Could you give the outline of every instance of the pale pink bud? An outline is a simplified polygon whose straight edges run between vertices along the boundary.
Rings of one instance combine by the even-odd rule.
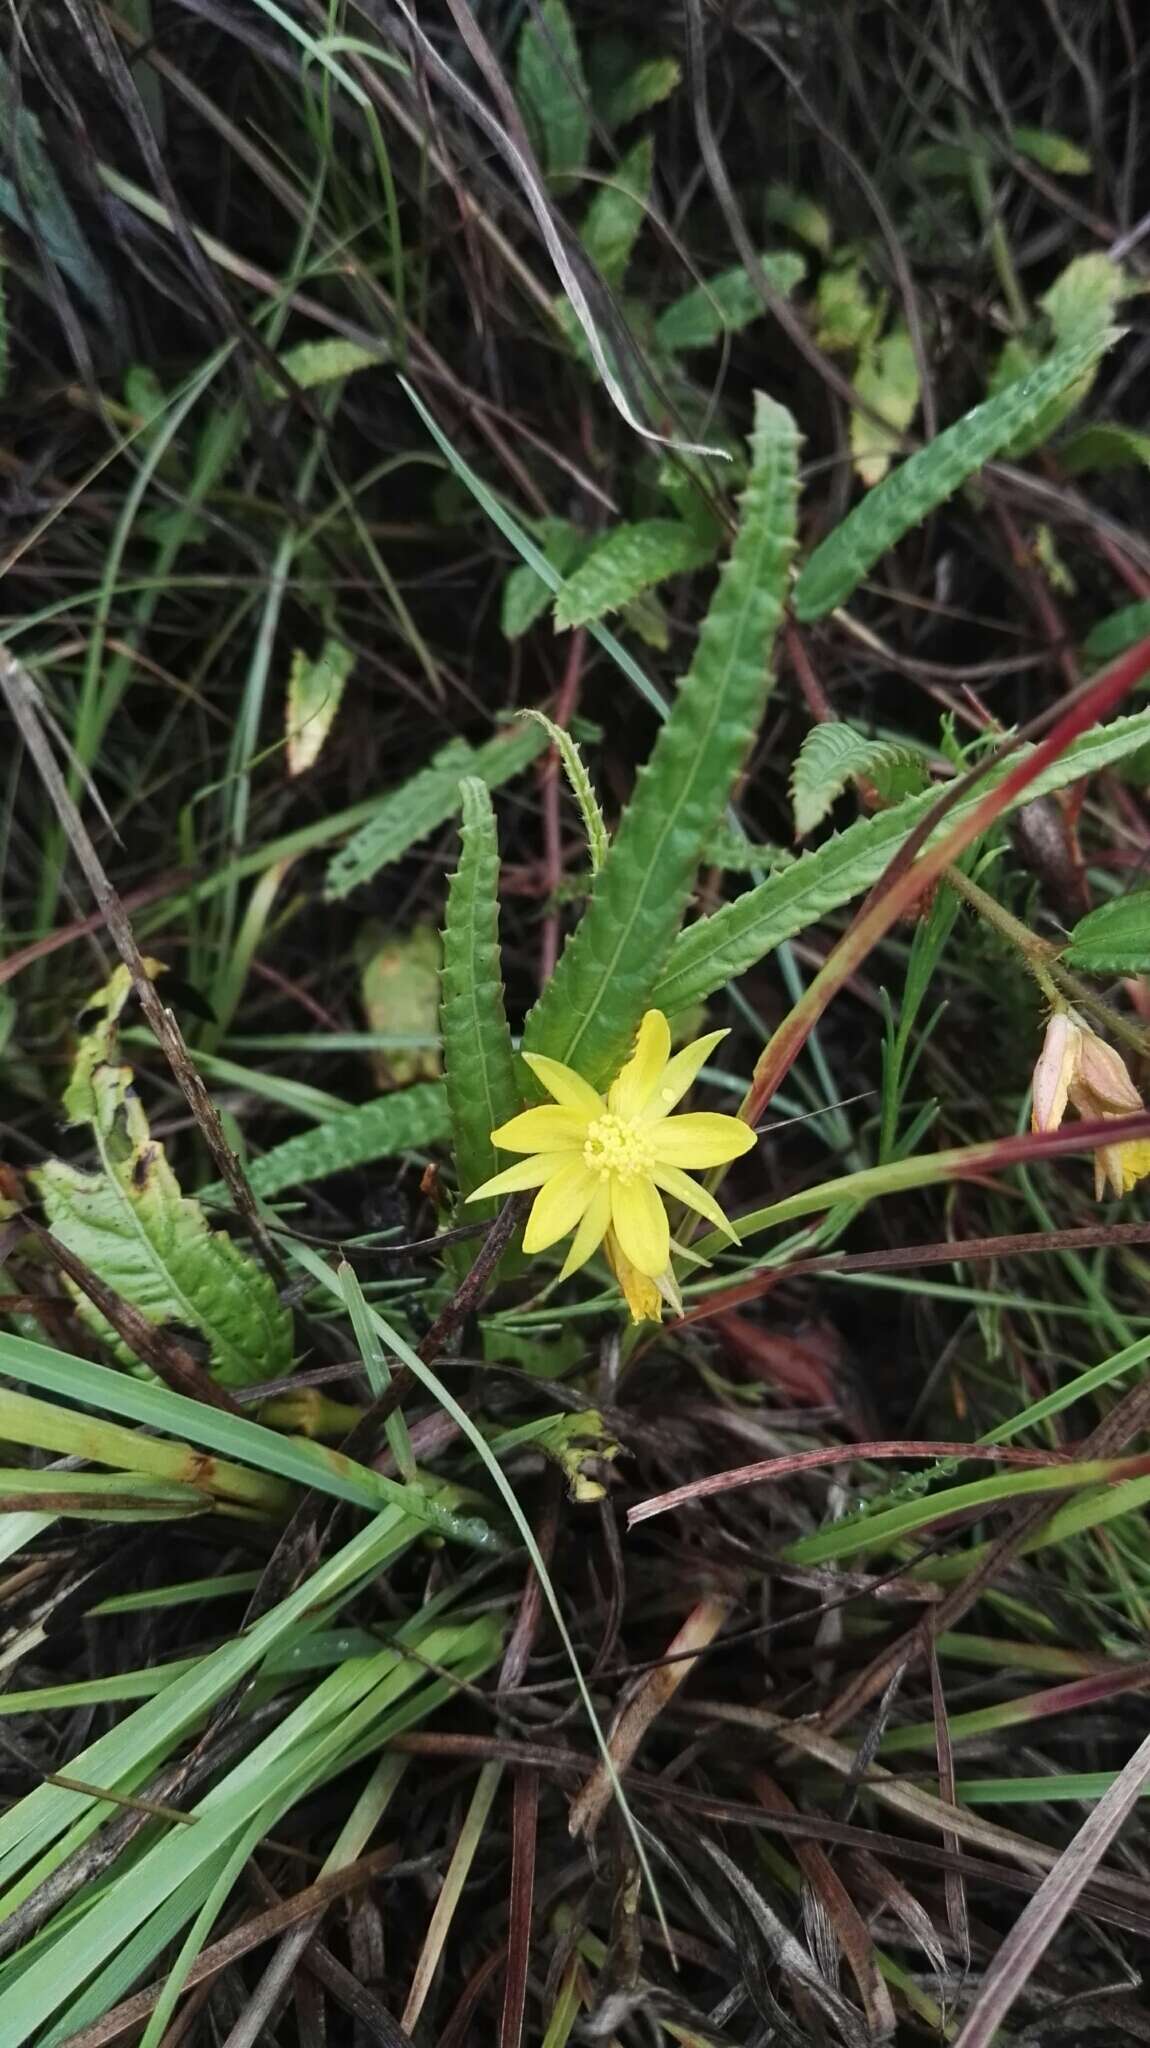
[[[1076,1073],[1071,1077],[1070,1098],[1082,1118],[1124,1115],[1139,1111],[1143,1106],[1139,1094],[1119,1053],[1086,1026],[1081,1029],[1081,1046]]]
[[[1042,1050],[1032,1076],[1032,1128],[1037,1131],[1057,1131],[1063,1121],[1072,1084],[1078,1071],[1083,1035],[1081,1028],[1067,1011],[1055,1011],[1047,1024]]]

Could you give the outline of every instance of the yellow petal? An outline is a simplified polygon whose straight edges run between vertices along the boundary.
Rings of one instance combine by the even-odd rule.
[[[531,1209],[524,1236],[524,1250],[530,1254],[544,1250],[575,1229],[600,1184],[598,1177],[590,1172],[579,1157],[568,1156],[541,1188]]]
[[[1150,1173],[1150,1141],[1136,1140],[1113,1146],[1099,1147],[1094,1154],[1095,1172],[1095,1198],[1101,1199],[1108,1180],[1114,1195],[1120,1198]]]
[[[738,1235],[713,1196],[689,1176],[675,1167],[661,1164],[653,1170],[653,1177],[659,1187],[673,1198],[682,1202],[709,1221],[734,1242],[739,1242]]]
[[[579,1224],[559,1277],[564,1280],[588,1262],[598,1248],[606,1233],[610,1222],[611,1207],[609,1183],[600,1180]]]
[[[637,1176],[626,1183],[614,1176],[611,1181],[612,1226],[623,1254],[640,1272],[653,1279],[665,1269],[669,1262],[669,1228],[665,1209],[653,1182],[645,1177]]]
[[[602,1115],[605,1105],[604,1100],[589,1084],[571,1068],[547,1056],[525,1052],[521,1054],[527,1066],[557,1103],[580,1112],[588,1118]]]
[[[668,1062],[654,1094],[648,1103],[644,1115],[644,1122],[668,1115],[690,1088],[710,1054],[729,1033],[725,1028],[706,1034],[682,1049]]]
[[[622,1067],[609,1089],[608,1104],[611,1111],[627,1120],[639,1116],[654,1096],[667,1065],[670,1051],[670,1032],[666,1018],[661,1011],[653,1009],[646,1012],[640,1025],[635,1051],[630,1060]]]
[[[655,1160],[670,1166],[705,1168],[723,1164],[752,1149],[757,1141],[754,1129],[739,1118],[718,1113],[696,1112],[661,1120],[651,1133],[649,1141]]]
[[[623,1253],[613,1230],[608,1230],[605,1242],[605,1248],[608,1260],[630,1310],[632,1321],[637,1323],[647,1320],[659,1322],[662,1318],[662,1304],[660,1290],[655,1282],[641,1273]]]
[[[536,1154],[517,1161],[485,1182],[467,1197],[468,1202],[540,1187],[549,1179],[570,1163],[573,1154],[568,1150],[554,1153]]]
[[[588,1119],[578,1111],[553,1104],[530,1109],[514,1117],[491,1133],[491,1140],[497,1147],[515,1152],[552,1152],[571,1147],[582,1147],[585,1141]]]

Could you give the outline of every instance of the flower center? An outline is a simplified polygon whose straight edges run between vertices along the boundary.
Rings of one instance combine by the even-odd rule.
[[[603,1181],[613,1176],[625,1184],[637,1177],[650,1174],[652,1162],[650,1138],[638,1119],[624,1119],[611,1111],[589,1122],[583,1153],[584,1164]]]

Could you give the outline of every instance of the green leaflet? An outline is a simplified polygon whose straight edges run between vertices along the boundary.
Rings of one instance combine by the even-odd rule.
[[[458,869],[451,879],[447,896],[441,990],[441,1020],[446,1086],[460,1191],[465,1196],[497,1170],[497,1158],[489,1133],[518,1112],[522,1099],[505,1011],[499,949],[499,857],[495,818],[488,789],[472,776],[462,783],[461,851]],[[496,1211],[493,1201],[467,1212],[477,1220]]]
[[[937,789],[907,799],[894,808],[860,820],[711,915],[692,924],[677,940],[666,968],[650,999],[670,1016],[697,1003],[761,960],[781,943],[812,925],[873,885],[906,838],[938,798]],[[1085,735],[1023,792],[1023,803],[1112,765],[1150,741],[1150,712],[1139,712]],[[949,814],[942,829],[948,829],[1018,762],[1017,754],[978,784],[973,796]]]
[[[736,333],[764,314],[764,307],[752,278],[743,266],[735,266],[682,296],[664,311],[656,323],[656,340],[670,353],[712,346],[725,333]],[[784,251],[760,257],[763,276],[776,291],[788,296],[804,278],[807,264],[797,252]]]
[[[610,130],[624,125],[669,97],[679,84],[681,73],[677,60],[671,57],[658,57],[641,62],[617,83],[607,95],[598,111],[603,126]]]
[[[408,1150],[421,1151],[447,1137],[451,1126],[445,1091],[441,1084],[426,1082],[389,1094],[346,1112],[283,1142],[246,1166],[247,1178],[258,1198],[269,1199],[285,1189],[396,1156]],[[202,1200],[220,1202],[227,1198],[222,1182],[216,1182],[201,1191]]]
[[[1037,368],[982,403],[911,456],[871,492],[816,549],[797,580],[793,602],[796,616],[803,621],[815,620],[844,602],[875,562],[983,466],[1026,431],[1048,405],[1085,373],[1115,338],[1118,330],[1108,329],[1062,349]]]
[[[1105,617],[1092,628],[1083,643],[1083,653],[1092,664],[1101,665],[1125,652],[1140,640],[1150,635],[1150,600],[1142,600],[1123,607]]]
[[[489,788],[498,786],[527,766],[546,745],[546,736],[533,726],[519,725],[475,750],[466,741],[454,740],[436,754],[428,767],[380,799],[379,808],[328,864],[325,892],[329,900],[342,898],[453,816],[459,808],[461,777],[478,776]]]
[[[264,394],[272,397],[286,395],[292,385],[306,390],[337,381],[359,370],[389,361],[389,351],[382,347],[374,350],[339,337],[329,337],[321,340],[301,342],[278,358],[286,374],[284,383],[278,382],[268,370],[258,371],[258,381]]]
[[[1138,889],[1124,897],[1102,904],[1083,918],[1075,927],[1063,957],[1071,966],[1093,974],[1138,975],[1150,969],[1150,889]]]
[[[581,238],[588,255],[606,280],[614,286],[621,285],[637,238],[645,218],[653,169],[653,142],[644,136],[610,174],[610,180],[598,190],[588,210],[581,232]]]
[[[925,761],[910,748],[865,736],[846,723],[827,723],[815,727],[807,734],[793,767],[791,781],[796,837],[804,838],[821,822],[851,780],[864,776],[885,800],[893,803],[924,788],[927,778]]]
[[[1060,175],[1081,176],[1088,175],[1092,167],[1092,158],[1084,148],[1061,133],[1027,126],[1016,126],[1011,129],[1011,139],[1015,147],[1043,168]]]
[[[771,689],[770,651],[782,608],[795,534],[798,436],[789,413],[771,399],[757,395],[751,467],[737,540],[719,578],[691,664],[594,885],[590,904],[526,1024],[525,1047],[571,1063],[595,1085],[607,1079],[622,1062],[682,917],[703,848],[717,825]]]
[[[577,626],[602,618],[669,577],[708,562],[715,554],[715,542],[682,521],[666,519],[652,519],[630,524],[622,524],[608,531],[569,577],[555,600],[554,619],[557,630]]]
[[[32,1175],[53,1233],[109,1286],[156,1324],[175,1323],[197,1330],[209,1344],[213,1375],[225,1385],[246,1385],[287,1373],[293,1359],[291,1314],[280,1304],[271,1277],[222,1232],[210,1230],[198,1202],[183,1196],[162,1146],[153,1139],[128,1067],[101,1064],[92,1073],[93,1129],[103,1171],[86,1173],[58,1160],[50,1160]],[[139,1362],[87,1299],[67,1281],[80,1317],[118,1357],[140,1371]]]
[[[575,32],[564,0],[539,0],[538,17],[532,16],[525,21],[517,46],[517,83],[520,106],[537,153],[546,171],[555,179],[584,168],[591,129],[588,98]]]

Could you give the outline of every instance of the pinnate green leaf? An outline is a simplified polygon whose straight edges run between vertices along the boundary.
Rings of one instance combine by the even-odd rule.
[[[1115,334],[1108,329],[1063,348],[1036,369],[983,402],[909,458],[872,491],[816,549],[800,575],[794,593],[794,610],[801,621],[817,619],[845,601],[877,560],[1038,419],[1046,406],[1074,384],[1096,361]]]
[[[701,566],[714,557],[714,541],[682,521],[652,519],[615,527],[605,534],[567,581],[555,602],[554,618],[557,630],[597,621],[673,575]]]
[[[452,741],[435,756],[428,767],[382,798],[378,809],[330,861],[326,877],[326,893],[329,900],[345,896],[458,812],[462,776],[477,775],[492,789],[525,768],[546,745],[545,735],[532,727],[519,726],[475,749],[463,741]]]
[[[651,1001],[670,1015],[696,1004],[770,954],[779,944],[803,932],[871,887],[939,796],[932,789],[857,822],[709,916],[696,921],[677,939],[666,967],[652,992]],[[1118,763],[1150,742],[1150,711],[1116,720],[1084,736],[1025,789],[1019,802],[1026,802]],[[951,810],[942,829],[948,830],[1017,764],[1017,753],[985,777],[967,803]]]
[[[656,322],[656,338],[661,346],[672,353],[707,347],[719,340],[723,333],[738,333],[765,312],[752,278],[744,266],[735,266],[688,292],[666,309]],[[807,264],[796,252],[783,251],[760,257],[762,273],[775,290],[788,296],[804,278]]]
[[[796,524],[798,435],[788,412],[761,393],[757,399],[751,465],[738,533],[702,626],[693,660],[595,882],[590,904],[525,1027],[525,1046],[571,1064],[596,1085],[611,1076],[624,1057],[679,925],[703,849],[718,824],[772,687],[771,652],[783,605]]]
[[[413,1151],[421,1152],[450,1135],[450,1119],[444,1086],[436,1082],[425,1082],[387,1094],[332,1118],[287,1140],[246,1165],[247,1178],[258,1198],[269,1199],[289,1188],[306,1186],[313,1181]],[[224,1201],[227,1192],[219,1181],[200,1191],[203,1201]]]
[[[499,947],[499,856],[495,819],[489,791],[481,780],[471,776],[462,783],[461,851],[458,869],[449,883],[444,934],[441,1018],[447,1096],[460,1189],[466,1196],[498,1169],[490,1131],[514,1116],[522,1101],[505,1009]],[[471,1213],[492,1213],[496,1204],[489,1204]]]
[[[814,727],[804,741],[791,773],[796,836],[803,839],[822,821],[850,781],[864,776],[885,800],[893,803],[924,788],[928,777],[922,757],[909,748],[865,736],[849,725],[829,722]]]
[[[1076,924],[1063,957],[1071,966],[1093,974],[1139,975],[1150,970],[1150,889],[1136,889],[1128,895],[1100,905]]]

